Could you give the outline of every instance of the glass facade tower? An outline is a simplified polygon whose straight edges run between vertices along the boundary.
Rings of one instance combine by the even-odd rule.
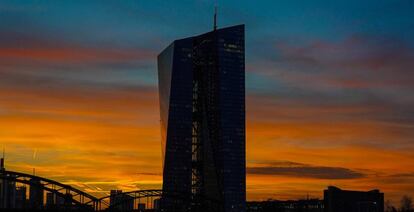
[[[211,31],[198,36],[177,40],[167,47],[158,57],[158,68],[163,160],[163,197],[161,203],[165,211],[245,211],[245,77],[244,42],[244,24]]]

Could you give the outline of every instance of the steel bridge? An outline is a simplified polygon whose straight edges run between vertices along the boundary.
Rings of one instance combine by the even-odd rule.
[[[58,197],[62,198],[66,205],[73,205],[85,209],[96,210],[98,205],[98,199],[95,197],[71,186],[60,183],[56,181],[37,176],[32,175],[13,171],[0,170],[0,178],[5,182],[10,182],[19,183],[33,187],[32,191],[36,190],[41,192],[46,191],[51,193]],[[38,204],[39,208],[43,208],[43,199],[41,203],[42,204]]]
[[[137,209],[141,203],[145,204],[146,209],[150,208],[155,209],[154,200],[162,196],[162,190],[137,190],[133,191],[118,193],[103,197],[98,199],[99,204],[98,206],[98,210],[118,210],[125,211]],[[112,203],[111,199],[112,197]]]
[[[160,205],[156,208],[154,204],[154,199],[163,197],[170,200],[184,203],[188,200],[188,196],[184,194],[178,193],[168,192],[164,192],[161,190],[139,190],[133,191],[119,193],[114,195],[110,195],[99,199],[99,205],[98,210],[105,210],[126,211],[130,211],[133,209],[141,209],[137,206],[141,203],[145,203],[146,209],[160,209]],[[204,197],[203,199],[205,208],[201,211],[219,211],[222,203],[215,200],[209,199]],[[177,210],[170,208],[163,211],[182,211],[182,209]],[[184,211],[195,211],[191,207]],[[112,203],[108,204],[108,199],[110,200],[112,197]]]
[[[136,209],[140,203],[144,203],[147,209],[150,208],[154,208],[154,204],[153,200],[162,196],[162,190],[141,190],[126,192],[121,192],[99,198],[93,196],[69,185],[63,184],[53,180],[29,174],[11,171],[1,170],[0,168],[0,179],[3,185],[7,185],[7,183],[14,183],[14,188],[16,183],[18,183],[29,186],[31,191],[37,191],[41,192],[40,204],[34,206],[30,205],[29,207],[37,207],[35,209],[45,209],[45,206],[43,202],[43,192],[50,192],[56,197],[58,197],[65,201],[62,207],[66,207],[66,209],[72,209],[90,211],[113,210],[131,210]],[[5,194],[2,190],[1,192],[3,199]],[[4,208],[8,207],[4,205],[0,205]]]

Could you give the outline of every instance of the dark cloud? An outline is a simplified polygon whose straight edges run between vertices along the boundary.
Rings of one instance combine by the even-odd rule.
[[[352,122],[357,124],[363,122],[372,124],[373,128],[379,131],[388,133],[393,136],[388,138],[370,136],[364,138],[366,144],[372,142],[377,146],[383,144],[388,147],[399,147],[398,143],[402,143],[406,146],[412,146],[414,119],[414,97],[412,93],[414,89],[414,73],[412,69],[414,65],[414,46],[405,40],[381,36],[361,35],[356,35],[338,40],[315,40],[303,42],[296,42],[281,40],[270,50],[266,49],[268,56],[247,65],[248,73],[248,90],[252,95],[248,96],[248,108],[256,115],[251,119],[272,122],[310,122],[314,123],[327,122],[333,125],[337,123]],[[253,102],[261,101],[261,104],[249,104],[249,100]],[[351,130],[348,134],[355,134]],[[348,138],[349,143],[354,142]]]
[[[140,175],[153,176],[162,176],[162,173],[158,173],[144,172],[140,172],[136,174]]]
[[[316,41],[300,46],[282,42],[278,42],[276,46],[276,50],[279,55],[275,61],[273,61],[275,65],[292,71],[291,75],[286,76],[287,79],[307,81],[313,81],[315,85],[328,85],[336,87],[353,89],[358,88],[401,88],[412,87],[414,80],[414,72],[410,71],[414,64],[414,49],[410,44],[398,39],[373,36],[353,36],[338,42]]]
[[[33,72],[57,72],[68,71],[77,73],[82,72],[101,72],[119,70],[140,70],[141,72],[153,67],[157,52],[149,48],[133,44],[128,46],[103,43],[98,44],[75,41],[49,33],[20,32],[0,30],[0,71],[25,71],[30,70]]]
[[[414,178],[414,172],[410,173],[403,173],[390,175],[389,177],[394,178]]]
[[[382,173],[384,172],[375,174],[375,179],[373,180],[377,181],[382,184],[387,185],[397,186],[406,185],[412,186],[413,184],[414,176],[414,172],[410,172],[392,173]]]
[[[0,68],[0,89],[6,90],[11,89],[9,90],[32,92],[45,92],[42,94],[55,94],[59,93],[67,95],[71,93],[74,95],[84,96],[82,93],[101,93],[105,94],[112,93],[135,94],[141,92],[155,92],[156,88],[152,86],[134,84],[130,84],[123,82],[118,82],[114,81],[110,82],[105,82],[91,81],[79,79],[68,79],[63,76],[62,77],[54,76],[39,76],[33,73],[29,74],[25,73],[2,72]]]
[[[317,166],[299,163],[287,161],[282,162],[277,162],[271,163],[261,167],[247,167],[247,174],[263,175],[286,176],[306,178],[321,179],[352,179],[361,178],[365,177],[365,174],[350,169],[339,167],[335,167]]]
[[[39,34],[27,32],[17,32],[0,30],[0,88],[3,93],[7,90],[27,90],[27,92],[37,92],[41,95],[46,95],[49,93],[64,93],[83,92],[85,90],[101,91],[108,92],[106,91],[132,90],[142,90],[153,86],[155,81],[155,74],[151,68],[154,62],[156,53],[150,49],[137,47],[133,45],[127,47],[123,46],[110,46],[106,45],[98,46],[68,40],[64,38],[53,37],[53,35]]]
[[[250,92],[258,88],[259,93],[268,94],[285,99],[301,99],[307,102],[324,102],[331,101],[339,103],[370,102],[377,105],[379,101],[405,105],[414,103],[414,98],[410,94],[414,88],[414,74],[411,70],[414,65],[414,47],[409,43],[397,38],[390,38],[378,36],[356,35],[338,41],[316,40],[305,42],[295,42],[284,40],[278,40],[273,48],[266,51],[266,56],[247,64],[248,75],[247,79],[255,83],[260,80],[260,85],[250,84]],[[266,82],[266,87],[259,86]]]

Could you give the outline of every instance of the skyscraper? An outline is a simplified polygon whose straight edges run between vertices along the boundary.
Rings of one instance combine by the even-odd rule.
[[[244,40],[244,24],[215,30],[204,34],[174,41],[158,57],[158,69],[163,158],[163,196],[161,206],[167,209],[184,211],[188,210],[195,211],[209,210],[220,211],[245,211],[245,85]]]

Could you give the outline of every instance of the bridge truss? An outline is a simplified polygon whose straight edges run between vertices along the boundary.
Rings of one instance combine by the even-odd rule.
[[[42,192],[44,191],[52,193],[55,197],[59,197],[63,200],[65,205],[69,207],[76,207],[91,210],[97,210],[99,201],[96,197],[84,192],[69,185],[63,184],[53,180],[33,175],[17,172],[2,170],[0,170],[0,178],[4,184],[8,182],[12,182],[27,185],[36,189]],[[42,203],[39,207],[43,207]]]
[[[62,204],[57,207],[70,210],[71,209],[91,211],[114,210],[132,210],[137,209],[140,203],[144,203],[146,208],[155,209],[154,200],[162,197],[162,190],[157,190],[153,189],[149,190],[140,190],[118,193],[99,198],[96,197],[71,186],[49,179],[38,176],[17,172],[4,170],[0,169],[0,178],[2,190],[5,185],[14,185],[15,188],[17,183],[29,186],[31,190],[36,190],[41,192],[41,203],[37,205],[30,205],[27,207],[36,207],[32,209],[46,209],[43,203],[43,193],[46,192],[52,193],[56,199],[59,198],[64,201]],[[4,205],[0,205],[0,208],[6,208],[11,206]],[[0,191],[0,196],[4,195],[4,191]],[[127,209],[124,205],[128,205]]]

